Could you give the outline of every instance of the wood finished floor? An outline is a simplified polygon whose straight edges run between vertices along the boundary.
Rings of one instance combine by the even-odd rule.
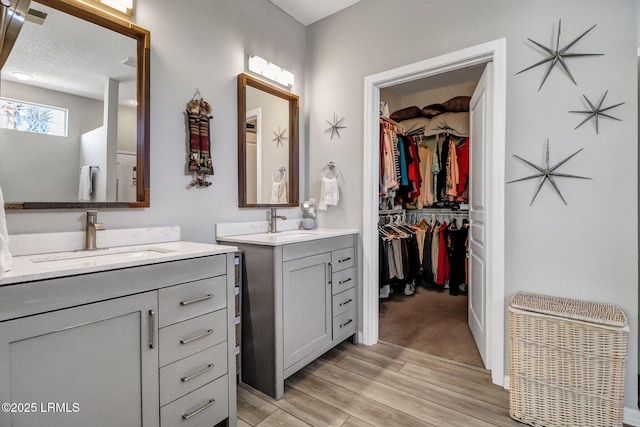
[[[337,426],[349,427],[372,426],[450,426],[454,427],[493,426],[523,426],[508,416],[508,392],[492,384],[488,371],[442,359],[392,345],[380,343],[370,347],[344,342],[285,381],[285,397],[277,401],[248,386],[241,384],[238,389],[238,426],[293,426]]]

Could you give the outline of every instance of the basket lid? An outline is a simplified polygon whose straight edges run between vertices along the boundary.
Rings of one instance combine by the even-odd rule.
[[[512,299],[509,305],[514,308],[529,311],[551,315],[564,318],[617,327],[624,327],[628,324],[624,313],[618,306],[611,304],[548,296],[524,292],[518,292]]]

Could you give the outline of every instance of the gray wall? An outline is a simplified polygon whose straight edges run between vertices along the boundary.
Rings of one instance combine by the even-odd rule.
[[[246,71],[246,58],[249,53],[257,54],[293,72],[296,80],[292,92],[301,95],[305,84],[304,65],[305,28],[267,0],[252,0],[190,1],[188,9],[168,0],[136,0],[136,24],[151,31],[151,208],[135,210],[104,210],[99,213],[99,219],[110,229],[153,226],[180,225],[183,239],[213,243],[215,224],[220,222],[266,220],[266,210],[237,208],[237,75]],[[185,175],[187,137],[184,110],[197,88],[212,107],[211,133],[213,165],[215,170],[211,186],[206,188],[190,187],[191,175]],[[60,231],[79,231],[83,225],[83,211],[7,213],[7,222],[9,234]],[[299,209],[282,209],[288,217],[300,216]],[[301,159],[305,156],[303,136],[301,140]],[[305,175],[305,166],[301,165],[301,176]],[[299,130],[304,136],[304,124]]]
[[[340,205],[319,215],[321,225],[362,227],[362,191],[377,191],[362,188],[363,146],[377,141],[363,141],[363,77],[504,37],[507,41],[506,179],[510,180],[533,174],[531,169],[511,156],[516,154],[542,165],[544,141],[550,137],[552,162],[559,161],[581,148],[585,150],[563,166],[563,172],[592,177],[591,181],[558,179],[560,188],[568,203],[566,207],[550,187],[544,186],[533,206],[529,207],[536,181],[506,185],[506,302],[519,290],[614,303],[623,308],[631,326],[625,405],[637,409],[638,333],[637,116],[636,42],[636,6],[633,0],[606,2],[593,0],[516,2],[505,0],[474,2],[463,0],[367,0],[307,28],[306,58],[310,196],[319,194],[319,172],[329,159],[335,161],[346,177]],[[562,41],[565,45],[594,24],[598,26],[572,48],[572,52],[605,53],[603,57],[567,59],[568,65],[579,85],[575,86],[562,71],[555,69],[539,93],[538,88],[544,71],[543,66],[516,76],[517,72],[543,58],[541,53],[527,41],[527,36],[546,45],[553,44],[559,18],[562,18]],[[608,89],[605,105],[626,102],[611,112],[623,122],[601,119],[599,136],[590,122],[573,130],[584,117],[567,111],[584,109],[582,94],[596,100]],[[330,141],[325,133],[325,121],[335,111],[347,117],[341,139]]]
[[[151,209],[100,211],[100,220],[111,229],[175,224],[181,226],[184,240],[213,242],[215,222],[265,220],[265,211],[237,209],[236,126],[236,75],[245,70],[246,55],[253,52],[294,72],[297,80],[292,92],[301,95],[301,159],[301,187],[310,189],[303,196],[318,197],[320,171],[328,161],[335,161],[345,176],[340,205],[320,214],[321,226],[361,227],[362,149],[363,139],[363,77],[376,73],[506,36],[507,42],[507,179],[519,178],[532,172],[512,157],[512,153],[542,163],[544,138],[551,138],[552,159],[561,159],[581,147],[586,149],[566,165],[565,172],[592,176],[592,182],[563,181],[559,184],[570,205],[564,206],[549,188],[544,188],[532,208],[528,206],[535,187],[534,182],[506,186],[506,269],[507,297],[520,290],[612,302],[623,307],[631,323],[629,368],[630,378],[626,392],[626,406],[636,408],[638,352],[637,170],[636,29],[634,0],[614,0],[615,4],[593,0],[517,2],[506,0],[467,1],[463,0],[366,0],[334,16],[304,28],[266,0],[193,0],[177,14],[176,3],[168,0],[137,0],[136,24],[151,30]],[[213,107],[212,152],[216,175],[207,189],[189,188],[190,177],[185,175],[186,129],[183,111],[197,87]],[[558,18],[563,18],[563,39],[565,43],[595,23],[599,26],[574,47],[574,52],[604,52],[604,58],[569,59],[569,65],[580,86],[575,87],[560,70],[555,70],[541,92],[536,92],[544,71],[540,68],[513,76],[542,57],[526,40],[527,36],[550,46]],[[9,234],[82,230],[83,212],[57,212],[8,212],[7,219]],[[581,109],[580,95],[596,98],[609,89],[608,103],[627,102],[614,111],[623,122],[602,120],[598,137],[589,123],[573,131],[580,118],[566,113],[569,109]],[[335,113],[346,118],[340,139],[330,140],[324,130]],[[282,210],[288,216],[297,215],[298,209]]]

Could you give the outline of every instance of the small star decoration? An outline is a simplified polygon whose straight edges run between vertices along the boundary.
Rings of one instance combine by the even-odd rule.
[[[570,71],[565,61],[565,58],[591,56],[598,56],[604,54],[574,53],[566,53],[569,49],[596,26],[595,24],[578,37],[564,47],[560,48],[561,20],[559,20],[558,32],[555,50],[545,46],[527,37],[527,39],[545,51],[549,56],[531,66],[524,69],[517,73],[518,74],[536,67],[545,63],[549,63],[538,91],[541,89],[552,70],[558,63],[568,75],[574,84],[577,84]]]
[[[273,132],[275,137],[275,138],[271,140],[276,142],[276,148],[281,145],[284,149],[284,146],[283,141],[288,139],[285,135],[286,131],[286,127],[284,130],[280,131],[280,127],[279,127],[277,132]]]
[[[539,173],[519,179],[507,182],[512,183],[537,178],[542,178],[537,188],[531,201],[530,206],[532,205],[540,190],[547,179],[551,184],[566,206],[567,203],[561,193],[553,177],[562,177],[584,179],[591,179],[591,178],[574,175],[559,173],[555,171],[570,159],[584,149],[581,149],[577,151],[563,160],[552,166],[549,165],[549,141],[547,138],[546,143],[546,155],[545,166],[543,167],[538,166],[529,161],[522,158],[514,154],[514,156],[525,163],[540,172]]]
[[[580,123],[575,129],[576,129],[589,120],[595,117],[595,124],[596,134],[598,134],[598,121],[600,116],[606,117],[614,120],[621,121],[621,119],[612,116],[604,113],[604,112],[624,104],[624,102],[613,105],[608,107],[602,108],[603,103],[608,91],[606,91],[602,96],[598,103],[594,106],[586,96],[587,95],[583,95],[589,106],[591,110],[589,111],[568,111],[571,113],[581,113],[588,114],[587,118]]]
[[[330,126],[326,131],[325,129],[325,133],[331,133],[331,140],[333,139],[334,135],[337,135],[339,139],[340,137],[339,130],[341,129],[345,129],[346,127],[345,126],[341,126],[345,118],[343,117],[339,119],[338,118],[336,114],[334,112],[334,116],[333,123],[328,121],[327,122]]]

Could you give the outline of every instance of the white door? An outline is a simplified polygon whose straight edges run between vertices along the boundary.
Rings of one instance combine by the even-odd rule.
[[[485,153],[488,148],[487,134],[488,130],[490,109],[489,104],[488,76],[492,74],[492,63],[488,62],[472,97],[470,104],[470,147],[471,151],[469,200],[470,204],[470,229],[469,238],[470,256],[469,260],[468,319],[469,325],[485,367],[491,369],[489,337],[486,312],[487,296],[485,248],[486,224],[486,195],[484,191],[485,167]]]

